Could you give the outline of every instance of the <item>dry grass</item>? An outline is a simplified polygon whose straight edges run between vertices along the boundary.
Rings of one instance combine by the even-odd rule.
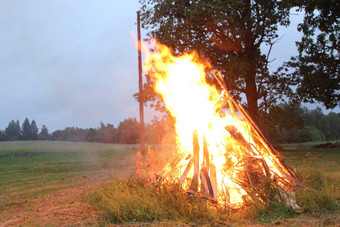
[[[337,225],[340,221],[339,207],[340,195],[340,149],[315,149],[305,148],[291,149],[283,152],[286,162],[298,172],[304,184],[310,189],[296,194],[302,209],[299,213],[290,210],[273,200],[268,208],[264,207],[251,205],[230,213],[212,206],[205,206],[200,198],[193,196],[189,197],[173,184],[158,185],[140,180],[126,178],[134,171],[135,155],[139,145],[120,145],[89,143],[78,143],[43,141],[28,142],[0,142],[0,226],[23,225],[50,225],[54,226],[89,225],[94,226],[119,223],[135,225],[147,224],[153,226],[178,226],[198,224],[207,225],[261,225],[312,226]],[[119,179],[110,177],[122,177]]]
[[[296,192],[297,203],[301,206],[301,210],[295,211],[278,202],[273,191],[268,191],[269,202],[265,205],[257,204],[251,204],[238,210],[232,210],[228,211],[205,203],[198,197],[185,193],[175,184],[170,183],[162,184],[153,183],[140,179],[115,179],[111,183],[98,188],[89,195],[90,201],[101,209],[105,211],[108,217],[108,223],[120,224],[125,223],[148,223],[158,221],[164,222],[173,221],[180,223],[222,223],[246,225],[263,224],[275,223],[279,220],[287,220],[291,219],[297,221],[304,217],[319,216],[325,215],[325,223],[329,222],[327,217],[338,217],[339,209],[339,195],[340,179],[337,174],[339,170],[333,167],[339,166],[339,158],[340,150],[300,150],[284,152],[285,159],[291,166],[297,170],[302,182],[306,189]],[[311,218],[316,222],[319,220]],[[314,169],[317,165],[317,171]]]
[[[121,145],[90,143],[82,143],[47,141],[15,141],[13,142],[0,142],[0,226],[58,226],[83,225],[96,225],[106,219],[91,205],[83,200],[83,194],[104,182],[108,182],[112,176],[118,176],[127,177],[134,169],[134,157],[138,145]]]
[[[200,198],[193,195],[189,196],[175,184],[169,183],[158,184],[160,183],[151,183],[145,179],[139,178],[131,178],[129,179],[115,179],[112,183],[102,186],[88,195],[89,200],[96,204],[104,210],[106,211],[110,222],[116,224],[130,222],[143,222],[164,221],[168,220],[172,221],[197,222],[207,222],[215,220],[217,213],[215,208],[204,203],[203,199]]]

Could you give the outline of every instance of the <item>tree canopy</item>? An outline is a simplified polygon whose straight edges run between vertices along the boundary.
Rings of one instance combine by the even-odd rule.
[[[225,81],[234,98],[240,101],[241,94],[245,94],[247,109],[251,116],[256,119],[259,111],[268,112],[272,105],[277,105],[286,95],[300,102],[320,102],[327,108],[333,108],[339,105],[340,96],[339,57],[339,26],[340,2],[335,0],[306,0],[302,1],[288,0],[269,0],[265,1],[245,0],[194,0],[190,1],[182,0],[140,0],[142,7],[142,26],[149,31],[149,37],[154,37],[160,42],[170,47],[176,55],[188,51],[197,51],[201,57],[209,61],[217,70],[221,71]],[[303,35],[301,41],[297,42],[298,55],[273,74],[268,71],[268,57],[270,53],[261,53],[260,45],[266,44],[270,46],[269,50],[278,37],[277,32],[279,26],[289,26],[290,11],[293,7],[305,13],[304,20],[297,28]],[[157,95],[152,93],[152,80],[148,76],[148,81],[145,87],[145,100],[157,101]]]
[[[10,123],[9,121],[8,127],[5,129],[4,134],[4,138],[7,140],[19,140],[21,137],[21,129],[20,125],[19,120],[15,121],[13,119]]]
[[[38,138],[38,131],[39,131],[36,123],[35,120],[32,120],[31,124],[30,139],[33,140],[37,140]]]
[[[304,1],[298,1],[299,10],[304,11],[305,15],[303,23],[298,25],[298,30],[303,33],[302,39],[297,43],[298,55],[294,57],[281,68],[282,74],[291,85],[296,86],[296,97],[303,102],[321,102],[328,110],[340,105],[340,57],[339,53],[340,45],[340,2],[336,0],[306,0]]]
[[[38,136],[38,139],[41,140],[48,140],[49,138],[49,132],[46,126],[44,125],[42,125],[41,131]]]
[[[29,118],[25,118],[24,122],[22,126],[22,138],[23,140],[27,140],[30,139],[31,135],[31,125],[28,119]]]
[[[223,74],[225,81],[233,96],[239,100],[241,92],[246,95],[248,111],[253,118],[257,117],[259,107],[264,107],[271,95],[267,92],[268,88],[275,89],[272,85],[274,81],[269,74],[267,67],[268,59],[266,54],[261,53],[260,46],[264,44],[271,45],[274,39],[278,38],[277,31],[279,25],[287,26],[289,22],[289,4],[285,1],[269,0],[263,1],[241,0],[227,0],[223,1],[209,0],[197,0],[193,1],[179,0],[174,1],[164,0],[141,0],[142,6],[142,15],[143,27],[150,30],[149,36],[153,36],[162,43],[172,48],[175,53],[196,50],[200,56],[207,59],[217,69]]]

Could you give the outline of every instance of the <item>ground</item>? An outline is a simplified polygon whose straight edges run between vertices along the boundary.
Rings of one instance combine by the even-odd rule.
[[[118,145],[94,143],[82,143],[47,141],[23,141],[21,142],[0,142],[0,226],[17,226],[22,225],[26,226],[47,225],[67,226],[74,225],[78,226],[88,225],[95,226],[107,223],[105,214],[89,203],[86,197],[88,192],[99,185],[109,182],[116,177],[126,178],[135,171],[135,154],[138,149],[138,145]],[[315,170],[323,172],[326,176],[339,180],[340,176],[340,150],[324,149],[319,150],[291,145],[285,145],[283,154],[288,164],[299,171],[310,171]],[[331,213],[315,212],[286,219],[281,218],[265,223],[244,222],[232,223],[215,223],[215,225],[247,225],[260,226],[264,225],[273,226],[311,226],[338,225],[340,221],[340,214],[336,212]],[[144,223],[143,225],[163,226],[183,224],[179,223],[165,222],[161,223]],[[134,225],[141,225],[141,223],[130,223]]]
[[[91,225],[101,223],[104,219],[103,215],[96,211],[96,208],[84,201],[84,197],[88,191],[97,186],[108,181],[113,177],[126,177],[133,172],[135,162],[134,157],[135,153],[139,148],[135,145],[116,145],[92,143],[79,143],[46,141],[29,142],[0,142],[0,226],[37,225],[56,225],[60,226],[71,225]]]

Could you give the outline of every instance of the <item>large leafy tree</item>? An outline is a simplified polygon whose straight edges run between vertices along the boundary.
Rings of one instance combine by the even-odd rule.
[[[141,0],[142,8],[142,22],[144,28],[149,30],[149,36],[153,36],[162,43],[172,48],[175,53],[196,50],[200,56],[210,61],[215,68],[223,74],[225,81],[233,96],[240,101],[240,94],[245,93],[248,111],[252,117],[256,118],[259,108],[267,101],[269,88],[274,89],[272,85],[275,80],[269,74],[267,69],[268,57],[261,52],[259,47],[263,44],[271,45],[277,36],[278,25],[288,26],[289,22],[289,5],[283,0],[262,0],[258,1],[250,0],[174,0]],[[146,99],[155,97],[147,95]],[[148,85],[152,83],[149,78]]]
[[[133,144],[138,143],[139,137],[139,124],[135,118],[129,118],[119,123],[118,129],[118,133],[117,135],[118,139],[118,143],[129,144]]]
[[[340,102],[340,57],[339,53],[340,45],[340,2],[336,0],[305,0],[303,1],[298,1],[299,10],[303,10],[305,13],[304,21],[298,26],[298,30],[303,33],[302,41],[297,42],[298,52],[298,56],[292,58],[291,61],[286,63],[283,68],[287,72],[281,73],[290,80],[291,84],[296,86],[296,92],[300,100],[306,102],[320,102],[328,109],[339,106]]]

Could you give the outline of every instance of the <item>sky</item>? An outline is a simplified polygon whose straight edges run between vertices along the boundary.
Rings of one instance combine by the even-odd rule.
[[[116,0],[99,0],[95,1],[85,0],[14,0],[1,0],[0,17],[0,130],[5,129],[11,120],[19,120],[21,125],[26,117],[30,120],[35,120],[39,128],[44,124],[50,132],[72,126],[83,128],[94,128],[99,127],[99,122],[110,123],[116,126],[125,119],[131,117],[139,120],[138,104],[133,96],[138,90],[137,50],[135,46],[136,20],[136,14],[140,6],[137,0],[120,1]],[[296,25],[302,19],[302,15],[293,15],[292,24],[290,28],[280,28],[279,35],[284,37],[273,48],[270,59],[276,59],[269,66],[273,68],[277,67],[296,53],[295,41],[302,37],[296,30]],[[155,114],[153,110],[147,109],[145,114],[146,122],[150,121]],[[142,38],[146,37],[146,32],[142,30]],[[332,111],[340,112],[338,108]]]

